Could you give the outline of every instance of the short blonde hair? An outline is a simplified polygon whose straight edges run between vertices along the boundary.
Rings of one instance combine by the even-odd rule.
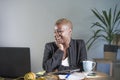
[[[69,25],[70,28],[73,29],[72,22],[69,20],[65,18],[60,18],[62,19],[58,19],[55,24],[56,25],[61,25],[59,24],[65,25]]]

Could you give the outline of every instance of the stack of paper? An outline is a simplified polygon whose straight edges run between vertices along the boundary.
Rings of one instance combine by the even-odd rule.
[[[76,72],[73,73],[68,76],[69,75],[59,75],[60,80],[61,79],[72,80],[80,80],[85,78],[85,77],[84,73]],[[66,78],[66,76],[67,76],[67,77]]]

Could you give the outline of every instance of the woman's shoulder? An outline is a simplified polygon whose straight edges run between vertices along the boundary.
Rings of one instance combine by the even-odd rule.
[[[47,42],[46,45],[50,45],[55,44],[55,42]]]
[[[56,43],[54,42],[48,42],[44,45],[47,46],[52,47],[56,47]]]
[[[72,41],[77,42],[84,42],[84,40],[82,39],[72,39]]]

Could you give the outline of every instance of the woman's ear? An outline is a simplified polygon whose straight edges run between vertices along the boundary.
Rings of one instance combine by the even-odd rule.
[[[72,35],[72,29],[70,29],[69,32],[70,35]]]

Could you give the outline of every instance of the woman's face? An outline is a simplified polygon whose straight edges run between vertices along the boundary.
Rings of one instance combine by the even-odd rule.
[[[71,28],[70,29],[69,25],[65,25],[59,24],[61,25],[56,25],[54,31],[54,33],[55,39],[58,44],[62,44],[66,43],[66,40],[67,42],[69,38],[70,40],[72,31]]]

